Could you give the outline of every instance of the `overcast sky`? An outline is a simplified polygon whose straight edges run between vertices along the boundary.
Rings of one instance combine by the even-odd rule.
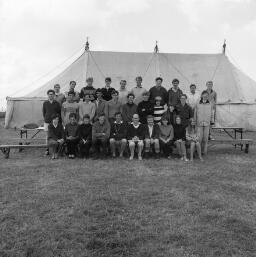
[[[0,98],[23,95],[39,84],[30,84],[50,71],[83,47],[87,36],[89,36],[90,50],[123,51],[137,51],[152,52],[157,39],[161,52],[192,53],[216,53],[221,51],[223,39],[227,39],[227,54],[232,62],[256,80],[256,0],[72,0],[0,0]]]

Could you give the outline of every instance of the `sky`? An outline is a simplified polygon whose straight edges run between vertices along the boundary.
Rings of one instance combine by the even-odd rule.
[[[0,0],[0,110],[5,103],[3,99],[7,96],[22,96],[40,85],[45,78],[51,76],[53,70],[60,69],[69,63],[69,57],[82,51],[87,37],[89,37],[90,50],[148,52],[152,52],[157,39],[160,52],[179,53],[217,53],[221,52],[223,40],[227,39],[227,55],[234,64],[256,81],[256,0],[71,0]]]

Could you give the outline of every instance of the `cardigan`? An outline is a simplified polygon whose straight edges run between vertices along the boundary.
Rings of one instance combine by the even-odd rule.
[[[184,125],[180,124],[175,124],[173,125],[174,131],[174,141],[182,139],[184,141],[186,141],[186,129]]]
[[[110,138],[115,138],[113,139],[118,140],[125,139],[127,134],[127,126],[124,122],[118,123],[116,121],[112,123],[111,126],[110,134]]]
[[[51,139],[56,140],[56,141],[60,139],[64,139],[65,137],[64,129],[61,123],[62,122],[58,122],[56,129],[52,123],[49,124],[48,129],[48,140]]]
[[[140,139],[138,140],[143,140],[145,137],[145,125],[144,125],[140,123],[139,122],[139,126],[137,127],[138,128],[134,127],[133,123],[132,123],[128,125],[127,132],[127,139],[130,140],[131,140],[136,136]]]
[[[77,131],[77,135],[80,140],[90,141],[89,142],[92,140],[92,125],[90,124],[86,124],[82,123],[84,124],[79,125]]]
[[[52,101],[52,103],[48,100],[43,103],[43,115],[45,123],[51,123],[52,119],[52,115],[57,114],[61,117],[61,105],[55,100]]]

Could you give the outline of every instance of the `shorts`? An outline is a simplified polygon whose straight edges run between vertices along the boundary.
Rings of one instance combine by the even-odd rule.
[[[49,123],[44,123],[44,131],[47,132],[48,132],[48,129]]]

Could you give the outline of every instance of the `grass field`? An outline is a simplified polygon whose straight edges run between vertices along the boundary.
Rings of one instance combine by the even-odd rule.
[[[64,159],[52,161],[43,156],[43,150],[17,152],[11,153],[10,159],[0,158],[0,257],[57,257],[117,256],[158,257],[162,256],[181,257],[211,257],[215,256],[256,257],[256,148],[252,147],[248,155],[230,146],[223,146],[210,150],[205,162],[184,163],[176,159],[147,160],[130,162],[126,160],[70,160]],[[14,132],[0,129],[0,135],[5,138],[13,136]]]

